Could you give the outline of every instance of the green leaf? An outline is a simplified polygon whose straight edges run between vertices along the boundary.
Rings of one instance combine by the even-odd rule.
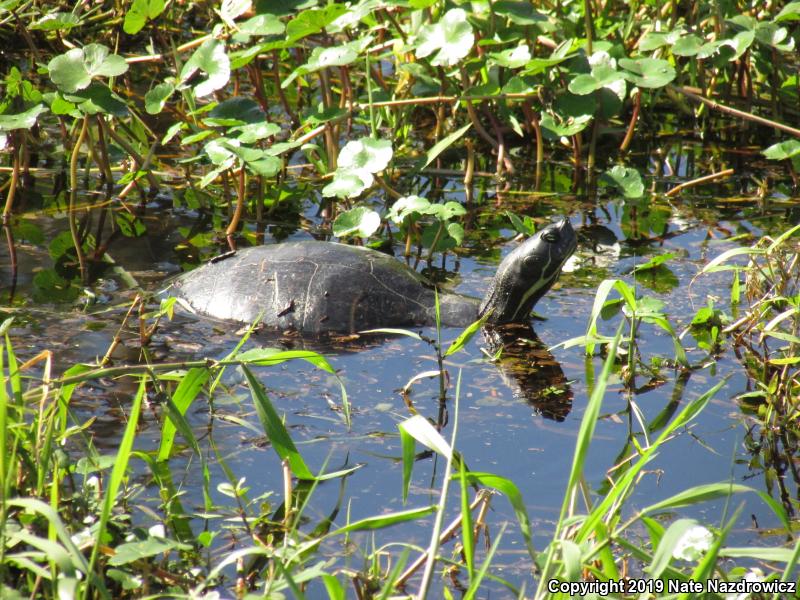
[[[354,62],[358,57],[358,52],[349,44],[345,44],[340,46],[332,46],[326,47],[318,46],[313,49],[308,61],[304,64],[298,67],[287,77],[282,80],[281,87],[286,88],[298,77],[306,74],[311,73],[327,68],[345,66]]]
[[[638,87],[647,88],[659,88],[664,86],[671,82],[676,76],[676,72],[669,62],[660,59],[646,58],[640,58],[635,60],[625,58],[619,60],[618,65],[628,71],[625,75],[628,80]]]
[[[547,21],[549,17],[534,9],[532,3],[509,0],[500,0],[492,4],[492,9],[495,14],[509,19],[514,25],[521,26],[533,25]]]
[[[415,457],[415,444],[414,439],[403,427],[398,427],[401,441],[401,448],[403,468],[402,471],[402,501],[404,505],[407,501],[408,493]]]
[[[248,382],[255,408],[262,426],[274,450],[282,460],[287,460],[293,475],[299,479],[306,480],[314,480],[315,476],[308,467],[291,439],[281,419],[268,398],[262,385],[246,365],[242,365],[242,369]]]
[[[114,549],[115,553],[109,560],[109,564],[116,566],[126,565],[135,561],[141,559],[164,554],[176,549],[189,550],[192,548],[189,544],[183,544],[169,539],[152,537],[146,539],[132,542],[128,542],[121,544]]]
[[[771,160],[779,160],[788,159],[800,155],[800,140],[790,139],[773,145],[764,150],[763,153],[765,157]]]
[[[77,14],[63,12],[49,12],[27,27],[29,30],[52,31],[68,31],[74,27],[80,25],[80,20]]]
[[[180,83],[185,85],[199,70],[206,74],[207,78],[193,87],[194,95],[198,98],[206,96],[217,90],[222,88],[228,83],[230,76],[230,61],[226,53],[224,42],[214,39],[209,39],[204,42],[193,54],[183,67],[180,76]]]
[[[125,15],[123,26],[123,31],[129,35],[133,35],[139,32],[149,20],[154,20],[162,13],[165,7],[165,0],[133,0],[131,6]]]
[[[38,104],[24,112],[15,114],[4,114],[0,115],[0,132],[5,132],[20,129],[31,129],[35,124],[39,115],[48,110],[43,104]]]
[[[435,144],[431,149],[426,152],[425,159],[421,166],[417,167],[417,170],[424,169],[434,161],[442,152],[448,148],[459,139],[471,128],[472,124],[468,123],[454,132],[450,134]]]
[[[222,0],[220,7],[219,13],[221,17],[229,26],[234,27],[234,20],[246,12],[251,8],[251,0]]]
[[[308,9],[301,12],[286,25],[287,44],[291,45],[303,38],[320,32],[349,9],[343,4],[329,4],[323,9]]]
[[[689,34],[679,39],[671,46],[671,50],[674,55],[686,57],[696,56],[700,51],[704,43],[704,40],[695,34]]]
[[[329,535],[335,535],[354,531],[371,530],[376,530],[412,520],[416,520],[435,512],[437,506],[432,506],[404,511],[395,512],[367,518],[357,521],[334,531]]]
[[[661,266],[666,262],[676,257],[674,253],[669,252],[653,257],[644,264],[638,265],[631,270],[631,273],[635,273],[655,269]]]
[[[116,55],[110,55],[107,47],[99,44],[89,44],[82,48],[74,48],[52,59],[48,64],[49,75],[54,84],[64,92],[74,92],[88,87],[94,77],[102,76],[111,77],[125,73],[128,69],[128,65],[124,58]]]
[[[375,233],[380,226],[381,219],[377,212],[367,207],[359,206],[344,212],[339,213],[333,223],[333,234],[340,238],[348,236],[369,237]]]
[[[488,312],[478,320],[469,325],[450,345],[443,356],[446,357],[459,351],[462,350],[471,339],[483,326],[491,314]]]
[[[442,203],[431,204],[426,211],[426,213],[434,216],[441,221],[447,221],[455,216],[462,216],[466,214],[466,209],[460,203],[453,201]]]
[[[619,81],[623,80],[626,77],[620,72],[608,65],[603,64],[597,66],[592,69],[591,74],[581,74],[575,77],[570,83],[568,88],[571,93],[578,95],[586,95],[594,92],[604,87],[608,87]]]
[[[516,69],[525,66],[532,58],[529,47],[523,43],[514,48],[507,49],[501,52],[495,52],[489,54],[491,61],[499,66],[512,69]]]
[[[418,33],[416,53],[417,58],[423,58],[434,55],[431,61],[432,66],[453,66],[470,53],[475,40],[472,27],[468,21],[466,12],[459,8],[452,8],[446,12],[437,23],[423,26]]]
[[[524,499],[516,484],[511,480],[492,473],[468,472],[466,475],[470,482],[477,483],[495,489],[507,497],[514,511],[529,553],[531,557],[535,559],[536,555],[532,542],[531,525]]]
[[[209,378],[209,370],[204,368],[191,368],[182,378],[172,397],[171,401],[174,411],[169,411],[162,427],[161,439],[156,460],[163,461],[168,460],[173,446],[176,432],[179,427],[184,438],[195,447],[195,451],[199,453],[199,448],[190,427],[184,418],[187,410],[198,395]]]
[[[387,214],[387,218],[397,225],[401,225],[408,216],[419,216],[426,214],[431,204],[426,198],[421,197],[414,195],[399,198],[392,206]]]
[[[785,5],[775,17],[773,22],[792,21],[796,21],[800,20],[800,2],[794,1],[796,2],[791,2]]]
[[[635,169],[617,165],[603,174],[600,178],[600,182],[619,188],[623,193],[626,198],[638,198],[643,196],[644,192],[644,185],[639,172]]]
[[[174,85],[170,83],[162,83],[155,86],[145,94],[145,109],[148,114],[159,114],[163,109],[167,100],[171,97],[175,89]]]
[[[450,237],[455,241],[456,245],[461,245],[463,241],[465,232],[463,227],[460,223],[452,222],[447,224],[446,230]]]
[[[338,168],[345,170],[355,170],[376,173],[386,168],[393,155],[391,140],[382,140],[365,137],[360,139],[348,142],[342,149],[338,158]]]
[[[270,14],[259,14],[239,24],[239,31],[248,35],[253,36],[281,35],[285,30],[285,26],[276,15]]]
[[[265,121],[256,123],[252,123],[235,127],[229,132],[234,133],[238,133],[237,138],[241,143],[251,143],[274,136],[280,133],[281,129],[279,125]]]
[[[374,179],[370,173],[359,171],[336,170],[333,181],[324,187],[322,191],[323,196],[327,197],[334,196],[341,198],[357,196],[371,185]]]
[[[647,514],[673,509],[722,498],[727,498],[736,493],[755,493],[769,506],[787,530],[791,530],[790,522],[783,507],[765,492],[744,485],[727,482],[720,482],[710,484],[698,485],[680,492],[666,499],[641,509],[641,514]]]
[[[584,130],[592,120],[592,114],[587,114],[577,118],[571,117],[557,122],[553,114],[547,113],[541,113],[540,125],[545,131],[556,137],[570,137]]]
[[[398,424],[398,428],[402,430],[426,447],[449,459],[451,458],[452,448],[444,438],[431,424],[426,418],[421,415],[415,415]]]
[[[87,89],[81,90],[71,94],[64,94],[65,100],[75,104],[80,111],[90,115],[99,114],[110,114],[119,117],[123,117],[128,115],[128,108],[126,104],[120,97],[113,93],[109,87],[98,82],[94,82]]]
[[[649,576],[655,579],[660,577],[663,572],[669,565],[673,557],[673,551],[686,532],[694,527],[698,526],[698,522],[692,519],[679,519],[671,524],[664,533],[653,556],[652,562],[646,569]]]
[[[211,125],[227,127],[261,123],[266,120],[266,115],[261,107],[256,101],[251,98],[243,96],[236,96],[227,99],[214,107],[204,119],[204,123]]]

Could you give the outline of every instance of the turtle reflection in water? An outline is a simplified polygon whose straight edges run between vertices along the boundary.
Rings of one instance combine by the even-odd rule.
[[[261,246],[245,249],[206,264],[178,278],[168,291],[182,299],[197,313],[220,319],[252,322],[259,319],[265,328],[283,331],[292,330],[304,336],[318,337],[326,334],[349,333],[384,327],[405,327],[435,324],[435,287],[420,274],[392,257],[369,249],[328,242],[306,241]],[[449,292],[438,292],[442,326],[464,327],[484,316],[487,329],[499,329],[506,324],[528,324],[526,335],[533,335],[529,322],[533,307],[555,282],[564,263],[576,249],[576,235],[568,220],[562,219],[543,228],[521,244],[501,262],[483,300]],[[498,334],[493,337],[507,345],[509,334]]]

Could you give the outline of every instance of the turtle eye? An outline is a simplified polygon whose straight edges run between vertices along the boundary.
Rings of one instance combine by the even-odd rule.
[[[559,240],[559,236],[557,232],[551,230],[543,233],[542,237],[546,242],[551,243],[557,243]]]

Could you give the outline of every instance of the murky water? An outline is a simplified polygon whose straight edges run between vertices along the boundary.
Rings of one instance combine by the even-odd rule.
[[[535,308],[547,320],[533,325],[545,348],[585,333],[597,286],[604,277],[627,277],[633,267],[668,251],[676,255],[656,278],[641,277],[638,290],[662,299],[680,331],[711,295],[723,306],[731,276],[723,274],[693,279],[706,261],[736,244],[725,240],[736,233],[779,232],[797,218],[798,201],[778,194],[755,200],[748,178],[700,190],[693,196],[655,204],[634,217],[631,204],[610,196],[593,202],[565,191],[563,178],[552,177],[548,184],[558,194],[537,201],[530,213],[539,217],[567,213],[584,239],[572,269]],[[424,457],[416,462],[407,507],[401,504],[401,453],[396,424],[411,415],[400,390],[416,374],[436,368],[433,349],[426,343],[400,337],[325,352],[346,386],[353,412],[351,430],[341,418],[339,386],[333,377],[300,361],[258,371],[307,462],[314,469],[364,465],[344,482],[322,483],[315,491],[306,513],[309,528],[338,508],[337,525],[382,513],[437,502],[444,464],[440,458]],[[558,517],[577,433],[592,382],[601,369],[602,358],[585,359],[581,347],[555,348],[543,378],[560,373],[569,384],[557,415],[522,398],[515,378],[486,359],[479,335],[465,350],[446,361],[451,378],[462,377],[456,444],[472,470],[490,472],[512,479],[521,490],[534,526],[534,546],[543,548]],[[659,380],[631,397],[614,378],[606,394],[587,464],[592,501],[599,499],[608,471],[632,453],[631,437],[644,446],[647,439],[630,408],[633,401],[648,424],[672,402],[681,405],[701,395],[723,377],[730,378],[704,412],[665,447],[643,478],[627,508],[629,513],[694,485],[723,481],[743,483],[775,494],[745,448],[749,422],[732,398],[749,386],[739,362],[727,351],[717,363],[678,379],[674,370],[661,368]],[[210,459],[216,483],[226,481],[215,456],[222,456],[237,477],[245,477],[252,497],[275,491],[274,507],[280,503],[280,462],[264,439],[241,374],[230,368],[213,405],[197,400],[188,416]],[[67,306],[28,302],[16,311],[17,325],[11,332],[19,354],[27,356],[49,347],[61,368],[104,355],[125,311],[114,306],[132,296],[111,273],[96,305],[81,314]],[[146,221],[169,224],[157,234],[128,241],[110,250],[114,260],[147,287],[158,288],[160,280],[179,270],[177,225],[192,222],[193,214],[153,208]],[[227,327],[184,316],[163,326],[154,339],[153,352],[163,360],[225,356],[240,338]],[[113,453],[135,385],[118,380],[98,382],[76,393],[75,404],[79,417],[97,416],[92,435],[101,452]],[[501,575],[518,585],[529,579],[525,548],[507,500],[497,497],[489,521],[493,536],[509,522],[496,563]],[[459,258],[457,291],[481,297],[498,261],[473,232],[466,245],[476,252]],[[730,540],[739,545],[781,543],[764,533],[777,522],[756,496],[741,498],[760,529],[742,524]],[[196,458],[185,449],[172,464],[175,480],[186,492],[185,505],[200,508],[202,477]],[[32,274],[49,259],[34,247],[22,243],[17,297],[27,301],[34,293]],[[426,379],[414,385],[410,399],[418,412],[434,419],[439,415],[437,380]],[[425,545],[428,524],[417,522],[375,533],[376,545],[412,540]],[[646,356],[672,356],[672,342],[658,329],[644,325],[639,344]],[[146,413],[136,448],[153,449],[159,435],[156,405]],[[519,210],[520,198],[508,194],[501,208],[483,207],[476,211],[473,227],[487,226],[486,213]],[[723,519],[723,503],[711,503],[685,512],[715,526]],[[353,535],[356,550],[339,560],[361,569],[372,535]],[[128,332],[117,355],[120,362],[135,361],[138,348]],[[457,411],[451,386],[443,435],[450,437]],[[262,333],[249,340],[248,347],[283,343],[275,337]],[[684,178],[692,174],[683,154],[674,158],[673,169]],[[154,496],[141,495],[140,502],[155,510],[160,499]],[[445,328],[441,338],[451,340],[461,332]],[[345,486],[346,506],[340,506],[340,485]],[[501,245],[503,256],[513,248],[513,241]],[[227,501],[211,485],[213,496],[223,504]],[[604,323],[603,330],[612,335],[616,324]],[[46,226],[58,231],[64,222],[54,221]],[[797,481],[786,485],[796,498]],[[515,233],[505,228],[501,233],[509,240]],[[235,421],[243,418],[252,428]]]

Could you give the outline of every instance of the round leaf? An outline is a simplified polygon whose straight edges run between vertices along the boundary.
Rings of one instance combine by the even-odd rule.
[[[117,76],[127,71],[128,65],[122,57],[115,55],[109,55],[109,49],[99,44],[90,44],[82,48],[74,48],[63,54],[55,57],[48,64],[49,75],[54,84],[64,92],[75,92],[89,86],[93,77],[98,76]]]
[[[415,214],[419,216],[425,213],[430,206],[430,202],[425,198],[414,195],[399,198],[392,206],[387,216],[395,224],[400,225],[407,217]]]
[[[637,86],[645,88],[659,88],[664,86],[671,82],[675,77],[676,73],[673,67],[665,60],[648,58],[640,58],[636,60],[630,59],[620,59],[619,65],[628,71],[626,78]]]
[[[343,237],[353,235],[360,237],[368,237],[375,233],[379,227],[381,222],[380,216],[374,210],[363,206],[354,208],[339,214],[334,221],[333,226],[333,233],[338,237]]]
[[[619,188],[623,193],[626,198],[640,198],[644,193],[644,186],[640,174],[636,169],[624,167],[618,165],[607,171],[600,177],[600,182]]]
[[[422,27],[417,37],[418,41],[416,52],[417,58],[423,58],[436,53],[431,62],[432,66],[452,66],[468,55],[474,43],[474,36],[472,28],[467,20],[466,13],[463,9],[455,8],[448,11],[438,23]]]
[[[341,198],[357,196],[372,184],[373,179],[370,173],[362,171],[353,171],[338,169],[334,175],[333,181],[324,187],[322,191],[323,196],[328,197],[335,196]]]
[[[181,83],[185,83],[199,70],[206,74],[207,78],[194,87],[194,95],[199,98],[206,96],[226,85],[230,76],[230,62],[223,43],[214,39],[209,39],[201,45],[184,65],[180,77]]]
[[[359,140],[348,142],[341,150],[338,161],[339,168],[345,170],[362,170],[371,173],[376,173],[384,169],[392,158],[393,152],[390,140],[377,140],[370,138],[363,138]]]

